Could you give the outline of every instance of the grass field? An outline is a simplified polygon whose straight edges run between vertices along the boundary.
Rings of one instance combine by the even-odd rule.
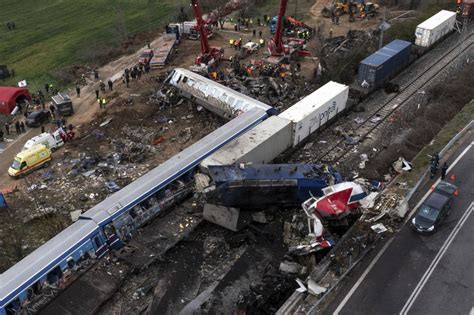
[[[155,30],[174,17],[178,10],[179,2],[171,0],[27,0],[20,1],[11,0],[0,0],[0,64],[4,64],[15,70],[16,77],[0,84],[15,84],[17,80],[26,79],[34,87],[43,86],[45,82],[54,81],[52,74],[59,69],[72,65],[85,63],[92,64],[97,63],[96,56],[113,47],[118,48],[124,41],[125,37],[135,34]],[[9,21],[14,21],[16,25],[16,30],[9,31],[5,24]]]

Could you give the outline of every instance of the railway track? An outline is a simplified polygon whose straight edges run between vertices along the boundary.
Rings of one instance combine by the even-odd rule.
[[[382,130],[390,117],[410,101],[414,95],[427,86],[445,69],[455,61],[458,56],[461,55],[472,47],[474,43],[474,33],[470,32],[463,40],[461,37],[463,47],[461,49],[457,44],[442,55],[429,67],[415,76],[407,82],[401,84],[401,92],[389,97],[384,103],[379,106],[374,108],[364,120],[356,125],[353,132],[358,134],[361,140],[374,136]],[[326,151],[316,158],[316,162],[327,162],[336,163],[341,161],[353,148],[352,146],[345,146],[345,138],[338,141]],[[325,158],[328,156],[334,157],[329,162]],[[336,151],[339,153],[331,154]]]

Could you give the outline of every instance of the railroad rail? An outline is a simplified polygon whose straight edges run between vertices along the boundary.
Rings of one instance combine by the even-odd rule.
[[[474,33],[470,32],[465,38],[460,38],[459,44],[465,46],[460,49],[457,45],[450,49],[436,60],[432,65],[401,86],[401,92],[391,96],[381,105],[377,107],[360,123],[353,130],[360,136],[360,140],[364,140],[380,130],[387,121],[395,112],[400,110],[403,106],[407,104],[416,93],[424,88],[434,80],[446,68],[459,56],[471,48],[474,43]],[[332,146],[320,156],[316,158],[316,162],[327,162],[336,163],[341,161],[353,148],[344,146],[345,139],[342,139]],[[341,151],[330,161],[324,160],[328,155],[336,150]],[[373,120],[378,116],[380,119]]]

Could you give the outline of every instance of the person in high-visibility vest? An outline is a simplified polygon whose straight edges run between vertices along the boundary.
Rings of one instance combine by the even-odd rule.
[[[262,38],[260,38],[259,43],[261,47],[263,47],[265,42],[266,41]]]
[[[235,40],[234,39],[230,39],[229,41],[230,47],[234,47],[234,44]]]

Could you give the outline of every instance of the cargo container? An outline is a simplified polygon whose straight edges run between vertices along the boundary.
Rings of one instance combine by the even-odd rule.
[[[465,18],[474,18],[474,0],[463,0],[461,6],[461,16]]]
[[[153,47],[154,54],[149,63],[151,68],[152,69],[156,69],[164,67],[169,61],[175,49],[178,44],[178,41],[175,34],[164,34],[158,39],[158,43]]]
[[[416,38],[415,45],[426,48],[430,47],[454,29],[455,24],[456,20],[456,14],[457,13],[445,10],[442,10],[417,26],[415,33]]]
[[[201,171],[208,173],[208,165],[228,165],[238,163],[258,163],[264,164],[270,162],[287,149],[292,146],[292,122],[286,119],[276,116],[272,116],[263,122],[247,132],[238,138],[227,144],[215,153],[202,161],[200,165]]]
[[[369,90],[373,90],[379,87],[392,78],[409,64],[410,60],[410,51],[412,43],[398,39],[393,41],[360,62],[358,72],[358,82],[363,86],[365,85]]]
[[[297,146],[302,141],[319,128],[345,109],[349,91],[349,87],[342,84],[331,81],[326,84],[311,94],[304,98],[278,116],[292,121],[292,142],[293,146]]]

